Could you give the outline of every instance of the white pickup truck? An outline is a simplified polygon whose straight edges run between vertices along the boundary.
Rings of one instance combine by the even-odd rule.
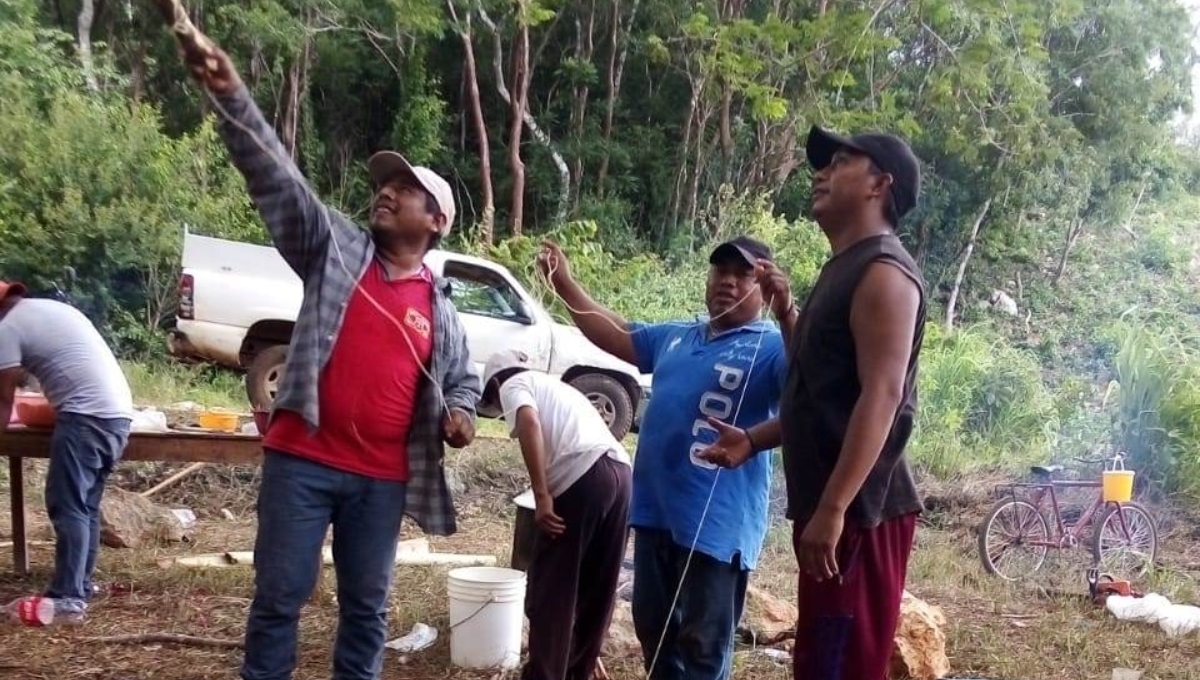
[[[302,283],[275,248],[203,236],[185,231],[178,308],[174,329],[167,335],[170,354],[184,360],[202,360],[245,371],[247,393],[251,403],[271,404],[282,373],[292,330],[302,301]],[[538,368],[561,377],[589,397],[618,439],[636,426],[649,395],[650,375],[640,374],[636,367],[609,355],[584,338],[577,328],[556,322],[506,268],[488,260],[435,249],[424,260],[434,273],[450,281],[453,301],[464,326],[472,359],[479,371],[496,350],[518,347],[532,357]],[[497,417],[499,413],[480,410],[484,417]]]

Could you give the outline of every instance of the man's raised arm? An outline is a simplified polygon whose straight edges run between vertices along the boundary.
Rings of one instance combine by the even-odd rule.
[[[196,80],[212,94],[219,118],[218,130],[227,146],[234,164],[244,177],[251,198],[258,210],[278,251],[301,278],[305,278],[322,258],[329,237],[330,225],[326,211],[262,114],[235,69],[229,56],[215,46],[203,47],[193,42],[180,40],[185,60]]]
[[[638,361],[628,322],[618,314],[594,301],[570,274],[568,260],[556,244],[545,242],[538,261],[539,266],[556,293],[563,299],[576,325],[587,339],[602,350],[628,363],[638,365]]]

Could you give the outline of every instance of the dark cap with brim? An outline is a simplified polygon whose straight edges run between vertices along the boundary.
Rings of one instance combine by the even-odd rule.
[[[845,149],[867,156],[882,171],[892,176],[893,181],[890,189],[897,217],[902,217],[914,208],[920,196],[921,174],[919,161],[907,143],[894,135],[878,133],[866,133],[846,138],[813,125],[807,137],[806,154],[809,162],[814,169],[821,170],[829,165],[837,151]]]
[[[765,243],[746,236],[738,236],[718,245],[711,253],[709,259],[709,264],[717,264],[734,260],[742,260],[751,266],[756,265],[759,259],[773,260],[773,254],[770,248]]]

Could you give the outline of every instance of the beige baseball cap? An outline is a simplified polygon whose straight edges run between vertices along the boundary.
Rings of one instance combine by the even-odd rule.
[[[512,349],[504,349],[493,354],[486,363],[482,373],[483,394],[480,400],[481,406],[491,406],[491,401],[495,400],[498,407],[499,396],[494,389],[489,391],[488,387],[492,380],[502,373],[512,369],[532,369],[532,363],[529,356],[520,350]]]
[[[398,174],[406,174],[412,177],[427,191],[433,196],[441,211],[445,216],[445,222],[441,228],[440,234],[443,238],[448,234],[456,216],[456,209],[452,189],[447,181],[431,169],[421,166],[413,166],[401,155],[392,151],[381,151],[372,155],[368,161],[368,171],[373,185],[377,187]]]

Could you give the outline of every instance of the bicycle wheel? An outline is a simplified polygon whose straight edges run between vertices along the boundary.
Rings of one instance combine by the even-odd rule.
[[[1049,542],[1049,526],[1043,514],[1030,502],[1011,499],[1001,501],[994,506],[981,524],[978,534],[978,548],[984,569],[989,573],[1008,580],[1015,580],[1033,573],[1041,568],[1049,548],[1045,545],[1029,545],[1029,542]]]
[[[1146,574],[1156,559],[1158,543],[1157,527],[1152,515],[1141,505],[1132,502],[1108,506],[1097,522],[1093,537],[1093,555],[1099,564],[1101,571],[1111,574],[1118,579],[1138,578]],[[1124,527],[1120,520],[1124,517]]]

